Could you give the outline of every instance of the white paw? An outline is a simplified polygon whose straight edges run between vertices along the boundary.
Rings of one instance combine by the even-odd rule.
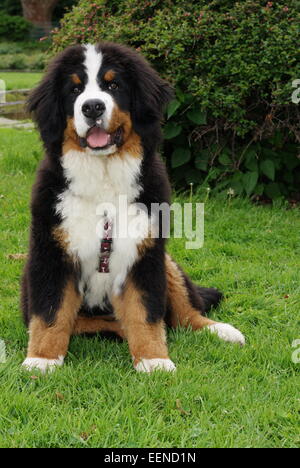
[[[155,358],[157,359],[142,359],[136,366],[135,364],[135,369],[139,372],[150,373],[156,370],[163,370],[169,372],[173,372],[177,369],[176,368],[175,364],[169,359],[161,359]]]
[[[63,356],[59,356],[59,357],[60,358],[51,360],[43,358],[26,358],[22,365],[25,369],[30,370],[40,370],[44,375],[47,371],[52,372],[54,371],[56,367],[62,366],[64,362],[64,358]]]
[[[239,344],[242,346],[244,346],[246,342],[244,335],[238,330],[232,326],[228,324],[222,323],[218,323],[205,327],[211,331],[211,333],[217,334],[219,338],[225,341]]]

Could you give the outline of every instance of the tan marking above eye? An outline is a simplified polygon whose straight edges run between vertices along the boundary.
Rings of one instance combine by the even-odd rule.
[[[72,73],[71,78],[74,84],[78,84],[76,85],[82,84],[82,82],[78,75],[77,74],[73,74]]]
[[[111,81],[115,78],[116,74],[115,71],[111,70],[110,70],[106,72],[104,76],[104,80],[107,81]]]

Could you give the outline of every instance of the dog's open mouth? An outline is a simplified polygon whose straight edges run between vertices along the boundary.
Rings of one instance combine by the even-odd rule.
[[[111,133],[106,132],[103,128],[96,125],[89,130],[85,138],[81,139],[81,147],[87,147],[87,146],[93,150],[103,150],[115,145],[119,148],[123,142],[123,128],[119,127],[115,132]]]

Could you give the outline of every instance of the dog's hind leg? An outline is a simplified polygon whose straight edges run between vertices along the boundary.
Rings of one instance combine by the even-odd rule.
[[[205,314],[205,306],[204,302],[191,283],[189,292],[184,275],[175,262],[166,254],[166,265],[167,287],[168,310],[167,321],[170,326],[174,328],[179,326],[186,327],[190,327],[194,330],[203,329],[201,328],[212,325],[216,323],[201,314]]]
[[[168,302],[168,312],[166,320],[169,325],[174,328],[179,326],[188,328],[189,326],[193,330],[206,329],[216,334],[225,341],[233,342],[245,345],[245,339],[241,332],[230,325],[213,321],[203,315],[220,302],[222,295],[218,290],[207,288],[202,288],[195,286],[170,257],[166,255],[167,294]]]

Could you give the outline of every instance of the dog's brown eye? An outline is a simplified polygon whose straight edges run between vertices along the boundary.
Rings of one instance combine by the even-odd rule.
[[[74,88],[73,89],[73,94],[77,95],[81,94],[81,88],[77,87],[76,87]]]
[[[117,90],[119,87],[117,83],[115,82],[111,82],[108,87],[110,90]]]

